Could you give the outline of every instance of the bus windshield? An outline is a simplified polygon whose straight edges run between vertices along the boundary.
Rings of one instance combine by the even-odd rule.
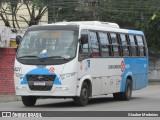
[[[76,54],[77,38],[77,34],[76,36],[75,31],[67,30],[39,30],[37,31],[30,31],[25,34],[21,43],[18,50],[17,57],[17,58],[22,59],[36,59],[40,58],[49,59],[63,59],[68,60],[66,59],[74,58]]]

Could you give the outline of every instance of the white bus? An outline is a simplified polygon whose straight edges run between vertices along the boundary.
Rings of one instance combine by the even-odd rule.
[[[54,97],[63,98],[73,98],[76,104],[82,106],[87,105],[90,97],[109,94],[113,94],[113,98],[120,100],[131,100],[132,90],[137,90],[146,87],[148,83],[148,54],[146,41],[143,32],[133,30],[121,29],[117,24],[97,21],[86,21],[82,22],[62,22],[40,26],[32,26],[27,30],[22,39],[18,35],[16,40],[19,45],[15,61],[14,75],[16,95],[22,96],[22,101],[25,106],[34,106],[36,102],[37,98],[50,98]]]

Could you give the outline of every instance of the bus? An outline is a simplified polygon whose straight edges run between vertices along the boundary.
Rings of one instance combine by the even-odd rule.
[[[114,23],[95,21],[76,21],[74,22],[59,22],[52,24],[40,25],[42,26],[36,25],[28,28],[23,37],[17,36],[16,41],[18,45],[14,69],[14,79],[16,95],[21,96],[23,104],[26,106],[34,106],[37,100],[41,98],[73,98],[76,105],[85,106],[91,97],[112,94],[115,100],[130,100],[132,96],[132,91],[141,89],[147,86],[148,82],[148,50],[146,40],[143,32],[141,31],[125,29],[121,29],[118,24]]]

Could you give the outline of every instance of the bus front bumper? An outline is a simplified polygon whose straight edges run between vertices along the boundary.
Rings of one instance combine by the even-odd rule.
[[[64,97],[77,96],[76,93],[72,92],[68,86],[63,86],[59,85],[57,86],[53,86],[51,90],[50,91],[46,91],[30,90],[28,86],[29,85],[18,85],[20,86],[15,86],[16,95],[21,96],[45,96],[43,97],[47,96],[51,96],[55,97],[53,96],[59,97],[57,96],[62,97],[62,96]]]

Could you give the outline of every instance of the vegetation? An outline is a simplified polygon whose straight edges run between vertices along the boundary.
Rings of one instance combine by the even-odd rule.
[[[13,32],[16,32],[16,28],[20,29],[21,28],[19,24],[19,22],[21,22],[18,18],[22,18],[25,23],[29,26],[33,25],[37,25],[41,19],[43,15],[47,12],[48,8],[48,0],[23,0],[23,2],[20,2],[20,0],[0,0],[0,16],[5,25],[5,26],[13,28]],[[17,14],[19,10],[20,10],[22,6],[26,6],[26,8],[29,14],[29,20],[27,20],[25,15],[19,15]]]
[[[160,1],[156,0],[133,0],[135,1],[129,0],[123,0],[119,1],[115,0],[103,0],[100,4],[100,20],[105,21],[109,21],[118,23],[121,27],[125,28],[141,30],[145,33],[148,44],[148,45],[150,52],[155,52],[155,53],[159,52],[160,44],[160,39],[159,41],[160,35],[160,22],[159,18],[160,8],[159,10]],[[151,19],[154,14],[157,16],[153,18],[154,19]]]
[[[5,25],[6,26],[14,28],[18,28],[22,27],[19,24],[18,18],[22,18],[26,23],[29,26],[33,25],[38,24],[41,19],[46,12],[48,12],[48,22],[51,23],[59,21],[74,21],[95,20],[113,22],[118,23],[122,28],[135,29],[144,31],[145,33],[149,48],[150,52],[159,53],[160,49],[160,21],[159,17],[160,13],[160,1],[158,0],[102,0],[21,0],[24,2],[20,2],[20,0],[0,0],[0,16]],[[19,9],[20,9],[22,5],[25,5],[29,14],[29,20],[26,19],[25,15],[18,15],[17,13]],[[10,20],[9,16],[12,16]],[[6,4],[5,6],[3,5]]]

